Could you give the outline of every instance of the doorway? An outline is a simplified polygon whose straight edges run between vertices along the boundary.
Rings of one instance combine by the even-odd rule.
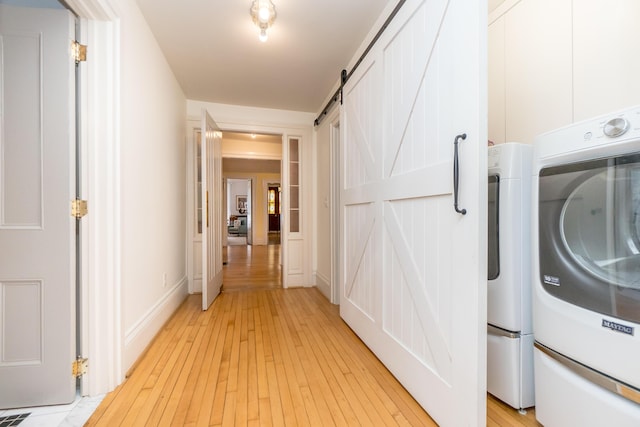
[[[253,211],[251,207],[252,179],[241,179],[229,178],[225,180],[226,182],[226,220],[227,246],[234,246],[252,244],[251,231],[251,227]]]
[[[225,182],[225,206],[226,217],[224,221],[227,232],[227,243],[224,250],[225,262],[225,275],[223,281],[223,291],[253,287],[282,287],[279,217],[276,221],[270,211],[279,213],[281,197],[281,192],[273,193],[273,200],[269,200],[269,188],[280,188],[281,176],[282,136],[236,132],[223,132],[223,174]],[[277,242],[274,242],[273,233],[274,226],[278,230]]]
[[[266,197],[267,203],[268,225],[268,245],[280,244],[281,240],[280,238],[281,226],[281,202],[282,196],[280,182],[276,183],[267,183],[267,192]]]

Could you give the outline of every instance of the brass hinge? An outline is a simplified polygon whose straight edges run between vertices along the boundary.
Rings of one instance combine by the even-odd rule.
[[[88,205],[86,200],[76,199],[71,201],[71,215],[77,219],[80,219],[88,213]]]
[[[78,356],[77,359],[72,362],[72,375],[74,378],[78,378],[86,374],[88,369],[88,360],[89,359]]]
[[[83,45],[76,41],[72,41],[72,54],[74,59],[77,65],[80,62],[86,61],[87,47],[86,45]]]

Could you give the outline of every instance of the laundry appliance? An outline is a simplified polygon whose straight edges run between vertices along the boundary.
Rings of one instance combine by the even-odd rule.
[[[512,407],[520,410],[534,405],[533,348],[534,343],[531,314],[530,233],[531,174],[532,146],[514,142],[488,147],[488,300],[487,387],[489,392]]]
[[[532,199],[532,270],[536,417],[544,426],[640,426],[640,106],[582,122],[536,137],[534,145]]]

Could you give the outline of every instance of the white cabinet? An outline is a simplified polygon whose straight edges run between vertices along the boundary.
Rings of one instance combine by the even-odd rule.
[[[489,98],[490,102],[489,137],[497,143],[511,141],[530,143],[537,134],[571,123],[572,119],[572,105],[571,0],[524,0],[514,4],[505,14],[493,22],[489,28]]]
[[[491,14],[488,32],[489,50],[489,138],[497,143],[512,141],[531,143],[536,135],[585,119],[635,105],[640,102],[640,26],[636,23],[640,15],[640,2],[635,0],[507,0]]]
[[[572,93],[571,40],[571,0],[528,0],[520,2],[505,15],[505,96],[506,140],[531,143],[536,135],[570,123],[572,119]]]
[[[488,135],[490,140],[497,144],[506,142],[505,129],[505,55],[504,42],[505,38],[504,29],[505,16],[501,16],[493,23],[488,27]]]
[[[574,121],[578,121],[624,108],[640,103],[640,26],[637,21],[640,17],[640,2],[636,0],[580,0],[573,12],[573,21],[574,39],[573,43],[574,71]]]

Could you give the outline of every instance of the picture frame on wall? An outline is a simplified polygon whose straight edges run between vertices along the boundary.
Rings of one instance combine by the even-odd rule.
[[[247,195],[237,195],[236,198],[236,210],[240,213],[245,213],[247,208]]]

